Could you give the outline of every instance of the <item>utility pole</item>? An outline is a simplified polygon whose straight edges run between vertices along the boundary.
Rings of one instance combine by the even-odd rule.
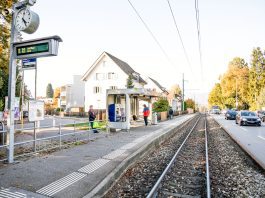
[[[183,74],[182,78],[183,76],[182,83],[182,111],[184,111],[185,110],[184,105],[184,80],[185,82],[184,77],[184,72]]]
[[[238,98],[237,85],[237,77],[236,79],[236,111],[238,108]]]

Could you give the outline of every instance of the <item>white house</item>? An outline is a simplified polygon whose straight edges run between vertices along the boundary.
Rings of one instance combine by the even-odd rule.
[[[150,90],[155,91],[160,94],[161,97],[166,97],[169,93],[166,89],[166,88],[162,86],[162,85],[152,78],[150,77],[149,77],[146,79],[144,80],[148,83],[145,86],[146,89],[152,89]]]
[[[60,104],[59,104],[62,108],[69,109],[75,107],[84,107],[85,89],[85,83],[81,80],[82,76],[80,75],[74,75],[73,78],[73,84],[68,84],[60,87]]]
[[[83,76],[82,79],[85,83],[85,110],[88,111],[90,105],[93,105],[95,109],[106,109],[106,89],[127,89],[127,80],[130,74],[133,78],[134,87],[138,88],[142,88],[146,83],[142,78],[139,73],[136,72],[125,62],[106,52],[103,52],[94,63],[87,71]]]

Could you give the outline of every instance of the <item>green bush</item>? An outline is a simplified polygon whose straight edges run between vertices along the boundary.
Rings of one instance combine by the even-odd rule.
[[[168,111],[169,109],[169,104],[167,100],[168,99],[160,98],[157,102],[153,103],[153,111],[156,112],[161,112]]]

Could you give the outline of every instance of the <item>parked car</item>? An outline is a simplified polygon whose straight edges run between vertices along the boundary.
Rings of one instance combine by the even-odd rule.
[[[265,111],[257,111],[257,114],[260,119],[264,122],[265,122]]]
[[[213,109],[211,110],[212,114],[220,114],[221,113],[220,109]]]
[[[256,113],[249,111],[240,111],[236,116],[236,120],[235,122],[241,126],[242,125],[252,125],[261,126],[261,120],[256,114]]]
[[[237,112],[233,110],[228,110],[225,114],[225,119],[230,120],[235,120],[236,118],[236,116]]]

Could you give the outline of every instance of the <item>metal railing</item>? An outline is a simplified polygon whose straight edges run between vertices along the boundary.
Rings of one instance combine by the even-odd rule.
[[[90,121],[84,122],[81,121],[79,122],[75,120],[74,121],[73,123],[61,124],[62,123],[55,125],[47,126],[35,127],[36,133],[44,132],[43,129],[50,129],[49,131],[58,135],[56,135],[46,136],[48,137],[37,138],[37,135],[34,135],[32,140],[29,140],[17,142],[14,143],[14,146],[17,147],[21,146],[23,151],[23,149],[27,149],[29,148],[23,145],[29,144],[33,144],[32,148],[34,152],[22,152],[22,154],[18,153],[13,157],[16,158],[33,154],[39,152],[61,148],[66,145],[72,144],[76,142],[84,141],[88,141],[91,139],[90,134],[93,130],[90,125]],[[2,145],[0,145],[0,151],[6,149],[7,152],[10,145],[5,143],[8,130],[2,130],[4,131],[0,131],[0,135],[2,136]],[[41,148],[37,149],[37,143],[45,142],[46,141],[50,141],[50,146],[52,146],[53,147],[45,148]],[[19,129],[14,129],[17,131],[21,131],[25,132],[30,131],[29,133],[33,133],[34,127],[30,127],[26,128],[23,128],[23,130]],[[88,137],[83,138],[79,140],[78,140],[76,136],[79,135],[85,135],[88,134]],[[83,129],[78,129],[79,124],[85,124],[81,127],[87,127],[87,129],[81,130]],[[0,162],[8,160],[6,156],[5,158],[0,158]],[[100,120],[95,120],[94,122],[102,123],[106,121]],[[75,136],[74,142],[71,138],[66,138],[70,136]],[[66,131],[63,131],[70,128],[72,128],[69,132],[63,133]],[[99,130],[99,127],[95,129]],[[51,141],[56,140],[53,142]]]

